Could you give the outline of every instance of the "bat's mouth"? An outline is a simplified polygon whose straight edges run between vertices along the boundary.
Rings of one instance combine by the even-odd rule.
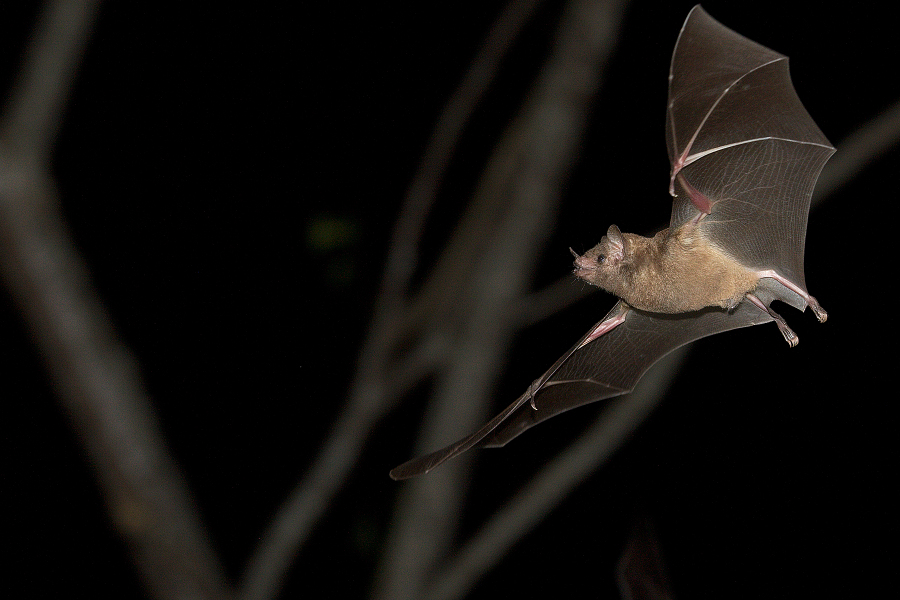
[[[582,278],[596,271],[600,266],[594,258],[590,258],[586,255],[579,255],[570,248],[570,250],[575,258],[575,267],[573,272],[575,276]]]
[[[573,271],[575,276],[583,278],[593,273],[597,270],[597,267],[585,266],[581,265],[577,265]]]

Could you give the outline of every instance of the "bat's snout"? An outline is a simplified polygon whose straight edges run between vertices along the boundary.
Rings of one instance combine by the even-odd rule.
[[[574,257],[575,255],[574,268],[574,275],[581,278],[586,278],[599,269],[599,264],[596,259],[587,253],[584,255],[579,255],[573,252]]]

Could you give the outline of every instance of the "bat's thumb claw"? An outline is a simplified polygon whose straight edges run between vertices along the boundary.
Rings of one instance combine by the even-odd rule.
[[[537,390],[534,382],[529,387],[529,401],[531,406],[533,410],[538,410],[535,402],[535,395]]]

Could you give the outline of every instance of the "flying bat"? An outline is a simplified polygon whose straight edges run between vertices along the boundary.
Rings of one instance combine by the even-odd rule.
[[[797,345],[798,337],[770,305],[775,299],[803,311],[809,307],[821,323],[828,315],[806,288],[803,266],[806,228],[812,192],[819,173],[835,150],[801,104],[790,80],[787,57],[739,35],[713,19],[698,5],[691,10],[680,32],[671,61],[666,118],[666,136],[671,169],[668,189],[673,201],[669,227],[649,238],[622,232],[613,224],[595,247],[575,257],[574,275],[619,297],[618,304],[513,403],[477,432],[443,449],[401,464],[389,473],[396,480],[423,474],[472,447],[501,447],[528,428],[571,408],[630,392],[649,367],[674,349],[703,337],[734,329],[774,321],[789,346]]]

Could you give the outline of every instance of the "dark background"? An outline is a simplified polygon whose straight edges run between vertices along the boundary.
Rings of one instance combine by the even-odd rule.
[[[55,146],[53,169],[71,232],[121,336],[138,358],[172,452],[183,467],[229,576],[236,581],[269,518],[306,469],[342,405],[367,324],[399,204],[437,116],[503,3],[475,1],[430,7],[420,2],[339,4],[255,3],[251,6],[109,2],[102,7]],[[607,466],[545,518],[474,591],[471,598],[508,597],[534,589],[615,598],[613,567],[633,519],[647,516],[656,528],[677,597],[867,597],[887,586],[894,567],[896,453],[893,381],[897,312],[888,274],[895,269],[886,207],[896,205],[898,150],[886,153],[811,213],[806,248],[808,286],[831,315],[827,324],[784,308],[802,343],[790,352],[772,325],[701,341],[664,404]],[[0,294],[0,366],[5,392],[3,495],[11,528],[5,543],[16,553],[4,586],[44,597],[60,582],[82,592],[141,598],[141,585],[110,522],[77,436],[59,405],[12,299]],[[534,286],[548,285],[570,269],[569,247],[590,248],[610,223],[644,234],[666,224],[669,212],[663,111],[670,53],[691,2],[631,2],[560,214]],[[792,80],[806,107],[840,152],[841,141],[900,98],[898,30],[884,3],[858,3],[831,12],[812,2],[705,2],[710,14],[732,28],[791,57]],[[296,560],[283,597],[311,593],[326,579],[335,597],[363,597],[372,584],[399,484],[387,479],[387,469],[410,457],[422,398],[414,396],[383,421],[351,479]],[[549,1],[521,38],[469,127],[442,189],[431,230],[438,241],[469,196],[491,148],[514,114],[549,45],[561,4]],[[461,533],[469,533],[520,485],[527,466],[547,461],[600,407],[552,420],[504,449],[481,453]],[[497,394],[497,407],[507,404],[614,302],[601,293],[523,336]],[[37,3],[15,1],[0,8],[0,84],[8,91],[37,14]]]

